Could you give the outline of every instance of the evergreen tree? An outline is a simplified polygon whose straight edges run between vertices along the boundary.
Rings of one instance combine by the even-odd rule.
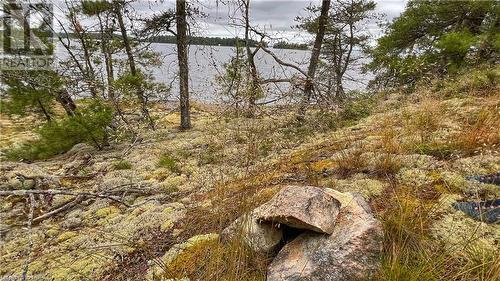
[[[377,77],[373,82],[372,86],[411,86],[423,78],[432,77],[437,74],[453,73],[462,68],[485,62],[497,62],[500,49],[500,36],[498,32],[500,28],[500,20],[499,16],[500,6],[499,1],[462,1],[458,2],[442,0],[413,0],[408,2],[405,11],[388,26],[386,34],[379,39],[377,45],[371,52],[373,61],[368,65],[368,69],[376,73]]]

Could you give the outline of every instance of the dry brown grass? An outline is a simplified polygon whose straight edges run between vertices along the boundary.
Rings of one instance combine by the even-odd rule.
[[[163,277],[175,279],[188,277],[191,280],[204,280],[208,281],[217,280],[235,280],[250,281],[265,280],[266,269],[269,262],[269,258],[255,253],[239,240],[236,239],[228,243],[224,243],[217,240],[204,242],[187,249],[179,256],[171,262],[165,272]]]
[[[405,133],[410,136],[414,135],[418,138],[417,141],[422,142],[428,142],[433,139],[435,132],[440,128],[444,109],[440,105],[438,101],[432,98],[426,97],[415,107],[403,111],[404,127]]]
[[[402,146],[400,141],[401,135],[399,128],[400,125],[398,120],[393,116],[386,116],[380,120],[379,126],[375,132],[381,138],[377,145],[378,152],[381,152],[381,156],[377,158],[374,168],[374,173],[375,173],[381,176],[391,176],[397,173],[402,166],[398,157],[403,151]]]
[[[433,189],[429,197],[429,191],[424,193],[411,187],[401,186],[392,186],[385,194],[373,202],[383,224],[384,232],[384,252],[382,256],[382,265],[375,280],[392,281],[408,280],[412,281],[427,280],[433,281],[444,280],[469,281],[489,281],[500,280],[500,255],[496,254],[494,250],[490,248],[489,254],[479,250],[475,253],[470,251],[462,255],[458,254],[468,247],[467,243],[454,246],[455,252],[446,251],[443,244],[431,236],[431,228],[441,213],[440,203],[436,200],[439,196],[439,191]]]
[[[362,170],[366,168],[368,162],[366,158],[363,156],[364,150],[360,148],[358,148],[351,150],[345,150],[339,151],[337,155],[334,160],[336,167],[335,171],[340,177],[345,178],[353,174],[361,172]]]
[[[456,134],[450,140],[455,148],[461,152],[467,154],[473,154],[484,149],[497,149],[500,142],[500,110],[498,106],[493,106],[489,108],[483,108],[471,115],[462,123],[460,131]]]

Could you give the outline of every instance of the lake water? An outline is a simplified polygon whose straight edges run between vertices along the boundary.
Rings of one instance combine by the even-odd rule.
[[[236,51],[234,47],[213,46],[196,46],[192,45],[189,50],[189,82],[191,98],[195,100],[214,102],[219,101],[221,97],[218,93],[221,89],[216,82],[215,77],[224,73],[224,64],[228,63],[235,55]],[[173,100],[177,98],[178,94],[178,80],[176,80],[178,67],[177,63],[176,44],[152,43],[151,49],[161,54],[162,65],[147,68],[153,75],[156,81],[165,83],[171,87],[171,94],[168,99]],[[259,75],[262,79],[275,78],[289,78],[299,73],[295,69],[281,66],[268,54],[260,50],[256,56],[255,61]],[[310,54],[310,50],[297,50],[271,49],[281,60],[295,64],[306,70]],[[289,83],[282,83],[280,84],[269,84],[266,86],[267,100],[280,93],[286,93],[289,89]],[[63,47],[58,45],[56,53],[59,59],[64,59],[69,57]],[[346,89],[359,89],[363,88],[363,83],[351,83],[346,84]],[[349,74],[356,77],[364,77],[352,70]]]
[[[229,63],[236,53],[235,47],[209,46],[190,46],[189,53],[189,72],[191,96],[196,100],[209,101],[214,101],[219,98],[218,91],[219,87],[214,78],[224,73],[224,64]],[[177,61],[176,46],[173,44],[153,44],[152,49],[163,55],[163,66],[152,69],[154,77],[159,81],[169,84],[176,78],[177,70]],[[269,54],[259,50],[256,56],[255,61],[260,77],[264,79],[269,78],[288,78],[299,72],[293,69],[280,67]],[[286,61],[291,62],[306,69],[310,52],[302,50],[273,50],[277,56]],[[274,86],[269,86],[268,92],[288,91],[288,84],[282,84],[278,90]],[[172,95],[178,93],[178,80],[172,84]]]

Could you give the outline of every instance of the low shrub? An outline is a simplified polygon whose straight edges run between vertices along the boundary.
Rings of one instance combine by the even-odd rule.
[[[500,77],[500,67],[490,68],[485,67],[485,69],[467,70],[467,72],[448,80],[438,79],[434,84],[434,88],[438,94],[443,95],[447,97],[482,96],[490,96],[496,92],[494,89],[499,85]]]
[[[37,140],[21,144],[20,146],[12,149],[5,152],[6,157],[11,160],[36,160],[45,159],[55,155],[63,153],[72,148],[75,144],[82,143],[90,143],[100,148],[107,144],[107,135],[106,128],[110,125],[113,115],[112,109],[103,103],[95,101],[78,109],[74,116],[67,116],[59,120],[54,120],[45,124],[35,131],[38,136]]]

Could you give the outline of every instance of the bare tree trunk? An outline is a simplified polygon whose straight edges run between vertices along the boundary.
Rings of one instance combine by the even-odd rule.
[[[345,99],[345,92],[343,86],[342,80],[342,76],[339,74],[337,74],[336,80],[335,95],[335,99],[339,101],[341,101]]]
[[[100,13],[98,19],[100,27],[101,37],[101,47],[104,57],[106,72],[107,79],[108,99],[113,103],[115,103],[115,98],[114,91],[112,86],[114,79],[112,56],[111,50],[109,44],[112,39],[112,35],[109,31],[108,21],[106,18],[106,25],[104,25]]]
[[[317,68],[322,45],[325,33],[328,17],[328,12],[330,8],[331,0],[322,0],[321,12],[318,21],[318,29],[316,35],[308,69],[307,76],[308,76],[304,87],[304,95],[299,108],[297,116],[297,120],[302,121],[305,119],[306,108],[310,101],[311,97],[313,93],[313,81],[315,77],[315,73]]]
[[[260,88],[258,78],[257,71],[254,59],[254,55],[250,48],[250,40],[249,36],[250,32],[249,12],[250,6],[250,0],[244,0],[243,4],[245,9],[244,13],[245,27],[245,45],[247,56],[247,63],[249,68],[249,72],[248,74],[250,78],[250,87],[248,95],[248,102],[247,117],[253,117],[255,114],[256,101],[258,92]]]
[[[176,0],[176,23],[177,49],[179,69],[180,97],[181,129],[191,129],[189,100],[188,70],[188,53],[187,30],[186,7],[186,0]]]
[[[98,92],[96,88],[95,72],[93,68],[91,60],[91,56],[88,45],[85,39],[85,31],[83,30],[74,13],[70,13],[70,21],[73,26],[74,32],[78,39],[82,48],[85,65],[85,72],[81,74],[83,74],[88,83],[90,92],[93,98],[98,98]]]
[[[68,116],[73,116],[75,115],[76,105],[69,94],[68,93],[65,89],[63,89],[56,93],[56,100],[62,105]]]
[[[137,77],[138,75],[134,57],[132,51],[127,32],[124,22],[122,13],[121,8],[121,3],[115,3],[115,12],[120,29],[128,60],[130,71],[133,76]],[[142,117],[148,122],[148,126],[152,129],[154,129],[154,123],[150,115],[147,107],[147,103],[144,94],[144,90],[140,84],[137,90],[137,97],[141,105],[141,109]]]

